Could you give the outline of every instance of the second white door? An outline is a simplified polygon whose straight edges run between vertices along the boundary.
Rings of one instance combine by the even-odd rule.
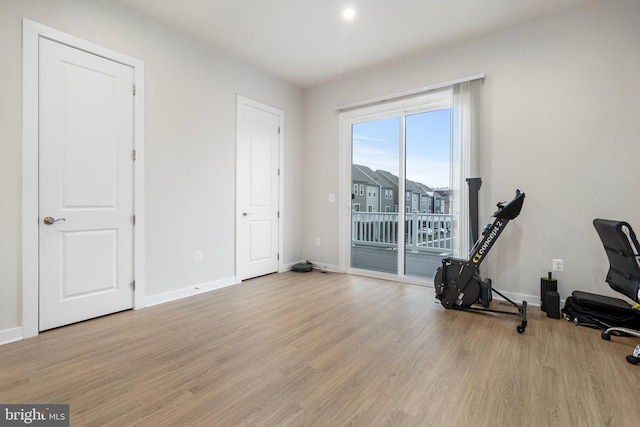
[[[282,112],[273,108],[239,96],[238,101],[237,170],[237,276],[241,280],[271,273],[278,271],[279,245],[279,169],[280,131]]]

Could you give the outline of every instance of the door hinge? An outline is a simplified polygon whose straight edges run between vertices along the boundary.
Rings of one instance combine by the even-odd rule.
[[[136,94],[136,86],[134,83],[132,91],[134,97]]]
[[[136,149],[132,150],[132,158],[134,162],[136,159],[136,150],[134,150]]]
[[[277,255],[277,260],[279,260],[279,252]]]
[[[280,170],[278,167],[277,172],[277,176],[280,176]]]
[[[134,291],[135,289],[135,285],[136,287],[135,282],[135,281],[134,279],[131,283],[131,286]]]
[[[278,210],[277,214],[277,218],[280,218],[280,213]]]
[[[136,217],[134,214],[132,217],[132,223],[135,227],[136,221]]]

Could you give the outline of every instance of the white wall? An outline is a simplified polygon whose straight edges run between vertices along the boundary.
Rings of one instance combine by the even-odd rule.
[[[303,214],[307,219],[303,247],[305,258],[321,264],[338,266],[338,223],[340,203],[327,203],[327,193],[338,193],[338,115],[334,112],[337,106],[485,72],[482,109],[482,143],[479,160],[483,182],[480,208],[482,224],[489,223],[497,201],[510,199],[518,187],[527,194],[522,214],[508,226],[483,265],[483,274],[493,279],[495,287],[539,304],[539,278],[550,271],[552,258],[565,259],[565,272],[556,274],[562,299],[576,289],[620,296],[608,288],[604,281],[608,263],[591,221],[597,217],[628,220],[640,233],[640,194],[638,190],[640,151],[640,3],[636,0],[604,1],[522,26],[432,52],[426,52],[305,91],[305,188],[313,188],[306,195]],[[315,237],[321,237],[322,246],[315,246]]]
[[[26,18],[145,61],[146,161],[146,296],[150,298],[200,285],[227,282],[234,279],[235,211],[235,161],[236,93],[283,110],[285,114],[284,193],[284,249],[281,255],[285,264],[302,260],[301,235],[301,206],[297,196],[301,191],[302,91],[145,17],[125,7],[106,0],[0,0],[0,53],[2,60],[0,75],[0,340],[3,331],[16,330],[21,324],[21,155],[21,19]],[[203,250],[205,260],[197,265],[194,261],[194,250]]]

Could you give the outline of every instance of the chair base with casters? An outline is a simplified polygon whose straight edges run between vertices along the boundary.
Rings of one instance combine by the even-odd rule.
[[[612,327],[603,331],[601,335],[602,339],[609,341],[611,340],[611,334],[614,333],[615,335],[620,334],[630,336],[640,337],[640,332],[632,329],[621,327]],[[640,363],[640,343],[635,348],[632,354],[627,356],[626,359],[629,363],[634,364]]]
[[[623,221],[618,221],[603,219],[594,219],[593,224],[602,242],[609,261],[610,267],[606,277],[606,281],[612,289],[630,298],[636,302],[640,302],[640,246],[633,230],[629,224]],[[602,339],[610,340],[612,335],[619,335],[640,337],[640,330],[621,326],[615,326],[607,329],[601,334]],[[629,363],[634,364],[640,363],[640,344],[635,347],[632,354],[626,358]],[[640,310],[633,310],[637,312],[638,323],[640,326]]]

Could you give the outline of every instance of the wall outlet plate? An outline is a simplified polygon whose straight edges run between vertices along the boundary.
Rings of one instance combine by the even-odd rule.
[[[552,264],[552,270],[555,272],[563,272],[564,270],[564,260],[560,259],[553,259]]]

